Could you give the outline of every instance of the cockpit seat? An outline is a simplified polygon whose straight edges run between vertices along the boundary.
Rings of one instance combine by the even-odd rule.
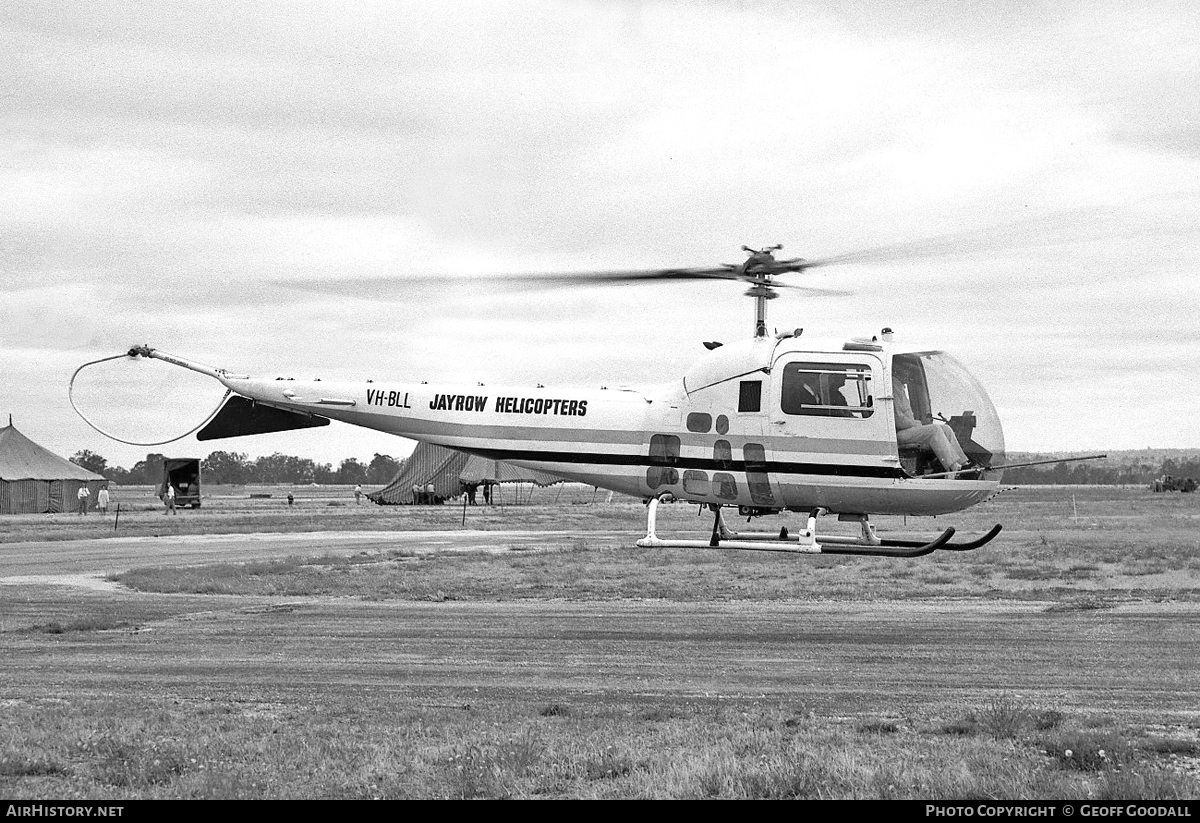
[[[898,446],[902,469],[908,474],[915,477],[928,474],[944,472],[949,470],[941,464],[931,449],[919,444],[907,444]]]

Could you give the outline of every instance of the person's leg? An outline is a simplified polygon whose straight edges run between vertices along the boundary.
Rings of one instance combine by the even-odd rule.
[[[963,451],[955,433],[949,425],[944,423],[937,423],[938,427],[942,430],[944,436],[947,442],[950,453],[959,465],[964,465],[970,461]]]
[[[961,455],[961,450],[951,445],[940,425],[929,424],[902,430],[897,433],[897,442],[903,445],[915,444],[923,446],[933,451],[937,458],[948,471],[956,471],[967,461]]]

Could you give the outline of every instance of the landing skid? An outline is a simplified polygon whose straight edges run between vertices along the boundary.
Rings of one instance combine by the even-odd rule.
[[[955,551],[969,551],[980,547],[991,541],[1001,532],[1002,528],[1001,524],[997,524],[985,534],[974,540],[960,543],[947,543],[938,547],[942,550]],[[915,541],[906,541],[894,540],[888,544],[900,547],[922,545]]]
[[[860,520],[861,536],[823,535],[818,542],[816,531],[816,519],[826,512],[822,509],[811,511],[805,529],[792,536],[785,527],[777,533],[750,532],[738,533],[728,528],[723,519],[720,506],[709,506],[714,512],[713,534],[708,541],[659,538],[656,532],[658,498],[653,498],[648,503],[647,534],[635,544],[642,548],[709,548],[813,554],[838,554],[906,558],[922,556],[938,550],[955,551],[969,551],[985,545],[1000,533],[1002,526],[998,524],[984,535],[974,540],[956,543],[950,541],[956,530],[951,526],[931,541],[913,541],[879,537],[865,516]]]

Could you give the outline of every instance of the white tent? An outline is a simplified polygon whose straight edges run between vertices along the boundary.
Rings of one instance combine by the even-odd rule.
[[[76,504],[78,489],[86,485],[89,489],[93,503],[100,488],[107,482],[104,477],[83,468],[53,453],[26,437],[13,426],[10,416],[9,425],[0,429],[0,514],[60,512],[72,509]]]
[[[368,495],[369,499],[381,504],[410,504],[414,502],[413,485],[423,489],[433,484],[435,496],[444,499],[456,497],[462,492],[465,484],[485,484],[530,482],[543,487],[563,482],[562,478],[546,473],[472,455],[442,446],[421,442],[388,485]]]

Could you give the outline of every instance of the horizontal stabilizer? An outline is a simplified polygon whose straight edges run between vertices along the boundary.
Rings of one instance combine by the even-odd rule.
[[[328,425],[330,420],[324,417],[293,412],[259,404],[247,398],[234,395],[230,397],[218,413],[196,436],[201,441],[309,428]]]

